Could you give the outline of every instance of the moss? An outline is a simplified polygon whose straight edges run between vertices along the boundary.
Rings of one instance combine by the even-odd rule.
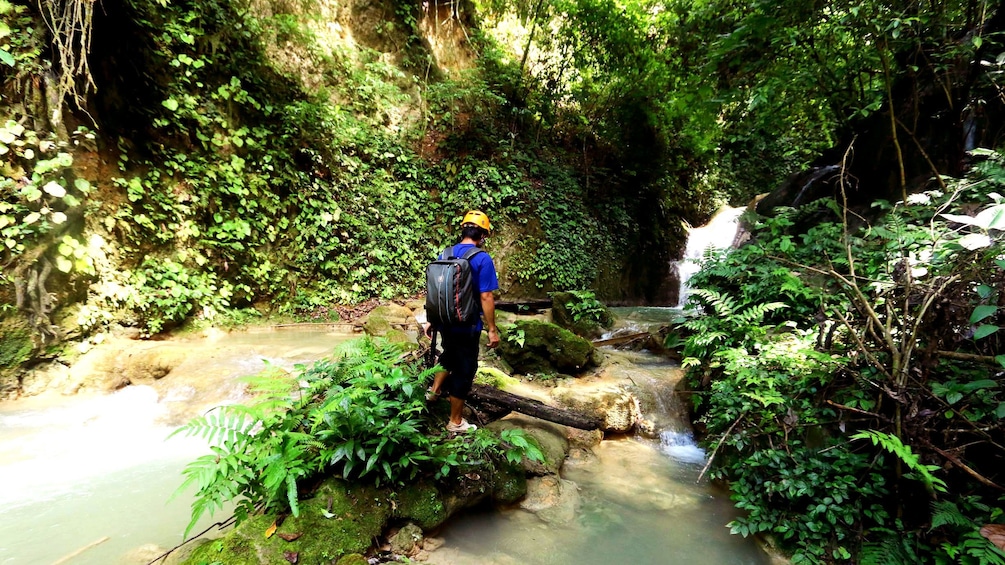
[[[508,364],[518,373],[545,373],[558,372],[568,374],[574,374],[596,363],[593,345],[587,340],[569,331],[554,324],[536,321],[522,320],[512,326],[500,328],[501,338],[499,353]]]
[[[500,504],[511,504],[520,500],[526,495],[527,489],[527,481],[525,472],[519,465],[507,462],[497,465],[496,473],[493,478],[493,501]]]
[[[441,524],[448,516],[447,510],[440,492],[434,486],[424,482],[406,487],[397,494],[397,508],[395,513],[396,517],[412,521],[424,530],[428,530]]]
[[[320,487],[312,498],[301,501],[299,516],[288,516],[274,535],[266,538],[265,533],[276,520],[275,513],[249,518],[228,535],[196,551],[184,564],[191,565],[216,561],[230,565],[257,565],[261,563],[285,563],[284,552],[297,552],[301,563],[329,562],[345,555],[364,552],[371,548],[373,538],[381,534],[391,514],[391,507],[386,490],[364,485],[350,485],[341,480],[329,479]],[[277,534],[302,534],[292,541],[287,541]]]
[[[23,321],[18,319],[6,319],[0,325],[0,334],[4,335],[0,343],[0,373],[6,369],[13,369],[29,359],[34,348],[34,344],[31,337],[31,332]]]
[[[343,557],[337,561],[337,565],[369,565],[368,559],[364,556],[355,552],[354,554],[350,554]]]

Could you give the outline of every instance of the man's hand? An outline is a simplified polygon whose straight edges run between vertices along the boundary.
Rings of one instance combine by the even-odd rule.
[[[433,328],[431,324],[427,322],[423,324],[423,332],[425,336],[431,339],[432,339],[432,334]]]
[[[487,347],[491,349],[496,347],[500,344],[500,339],[499,334],[497,328],[490,328],[488,331],[488,342]]]

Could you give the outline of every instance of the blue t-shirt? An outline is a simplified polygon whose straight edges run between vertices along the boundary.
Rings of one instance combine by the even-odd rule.
[[[474,255],[469,262],[472,270],[473,280],[475,287],[475,296],[480,298],[480,293],[493,291],[499,288],[497,275],[493,261],[486,251]],[[474,327],[466,326],[458,326],[441,329],[482,332],[483,325],[480,315]],[[453,253],[455,257],[461,257],[476,245],[460,243],[453,246]]]

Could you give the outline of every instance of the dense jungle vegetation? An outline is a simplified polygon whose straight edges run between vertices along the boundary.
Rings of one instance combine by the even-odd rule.
[[[247,0],[0,0],[0,260],[0,395],[16,394],[24,370],[45,360],[71,361],[78,345],[126,326],[151,336],[188,322],[239,323],[265,315],[332,320],[361,302],[409,297],[420,291],[423,265],[454,236],[459,215],[471,207],[488,212],[496,229],[488,247],[500,266],[505,296],[529,297],[555,290],[591,289],[610,302],[673,303],[671,260],[680,253],[688,224],[699,225],[722,203],[741,205],[766,192],[750,215],[751,242],[732,253],[713,257],[695,281],[694,303],[709,315],[684,322],[676,338],[687,356],[698,421],[712,451],[714,476],[727,480],[745,517],[731,525],[736,534],[766,534],[801,563],[1004,563],[1002,346],[1002,128],[1005,9],[987,0],[914,1],[544,0],[458,0],[450,3]],[[269,484],[269,499],[283,499],[283,483]]]

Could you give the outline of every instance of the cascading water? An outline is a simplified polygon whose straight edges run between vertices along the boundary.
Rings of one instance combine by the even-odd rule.
[[[700,268],[702,259],[708,249],[725,249],[734,245],[739,229],[739,217],[747,209],[740,207],[724,207],[717,212],[707,224],[690,230],[683,258],[676,265],[680,283],[678,307],[683,308],[686,304],[688,296],[688,281]]]

